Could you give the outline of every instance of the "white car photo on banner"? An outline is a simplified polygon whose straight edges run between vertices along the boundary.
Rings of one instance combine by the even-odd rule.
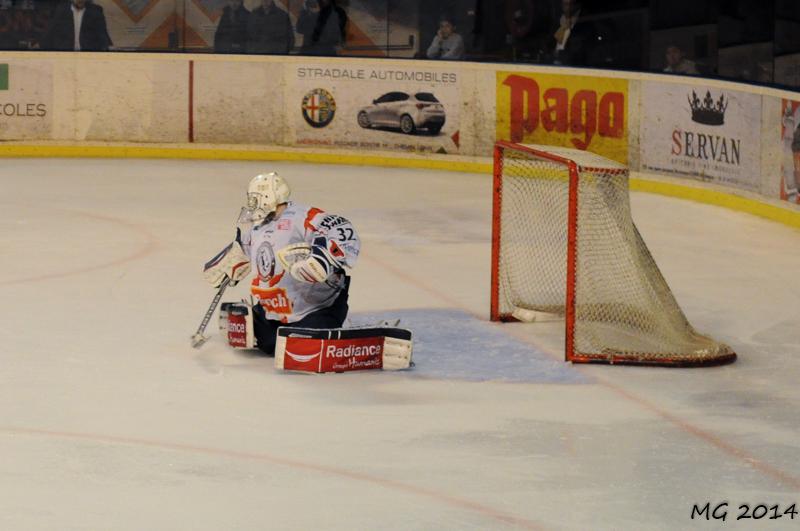
[[[704,180],[752,191],[758,191],[760,180],[760,142],[761,96],[696,84],[674,84],[643,82],[642,100],[641,157],[642,169]]]
[[[431,92],[418,92],[410,94],[398,91],[393,91],[374,99],[371,104],[358,111],[358,124],[364,128],[387,128],[400,129],[403,133],[412,134],[419,130],[424,129],[433,134],[438,134],[446,122],[446,115],[444,107]]]
[[[320,64],[294,67],[292,95],[295,101],[289,101],[290,116],[294,115],[295,145],[303,146],[337,147],[362,150],[366,149],[428,153],[459,153],[459,110],[461,102],[457,72],[450,70],[390,67],[336,67]]]

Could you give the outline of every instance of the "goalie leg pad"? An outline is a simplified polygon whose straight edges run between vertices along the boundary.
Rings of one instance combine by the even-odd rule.
[[[253,349],[256,345],[253,327],[253,318],[251,309],[245,303],[222,303],[219,314],[219,326],[221,334],[225,337],[229,345],[234,348],[245,349]]]
[[[385,339],[383,355],[383,370],[401,370],[409,368],[412,362],[412,342],[410,338],[407,340],[395,337],[387,336]]]
[[[313,329],[289,327],[282,327],[278,329],[275,353],[275,365],[276,369],[318,373],[376,369],[393,370],[407,369],[412,365],[412,335],[409,330],[397,328],[363,328]]]

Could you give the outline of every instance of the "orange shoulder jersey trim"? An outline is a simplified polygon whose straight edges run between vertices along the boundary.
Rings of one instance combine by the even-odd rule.
[[[276,285],[283,277],[285,273],[285,271],[284,271],[279,274],[275,276],[272,277],[268,282],[268,286],[272,287]]]
[[[284,271],[279,274],[272,277],[266,281],[269,287],[274,287],[283,277],[286,271]],[[257,276],[251,280],[251,286],[255,288],[260,288],[261,279]]]
[[[304,226],[306,230],[316,231],[316,227],[311,224],[311,221],[317,214],[325,212],[317,207],[313,207],[309,209],[308,213],[304,222]]]

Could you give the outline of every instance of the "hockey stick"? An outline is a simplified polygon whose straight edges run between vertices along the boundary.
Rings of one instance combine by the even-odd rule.
[[[230,282],[230,278],[226,277],[220,285],[218,290],[211,303],[202,321],[195,334],[191,338],[191,346],[194,348],[198,348],[204,344],[207,340],[209,338],[203,335],[203,334],[225,290],[228,286]]]

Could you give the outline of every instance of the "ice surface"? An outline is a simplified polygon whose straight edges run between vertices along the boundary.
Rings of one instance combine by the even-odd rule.
[[[399,327],[413,330],[415,370],[399,373],[413,377],[484,381],[556,383],[586,383],[589,379],[563,361],[542,353],[529,342],[525,342],[510,335],[503,330],[504,325],[483,321],[461,310],[397,310],[385,312],[359,313],[351,316],[352,324],[356,326],[400,319]]]
[[[633,194],[635,221],[691,322],[699,329],[731,344],[740,356],[735,365],[708,369],[671,369],[565,365],[561,324],[488,324],[491,184],[487,175],[275,163],[117,160],[6,160],[0,168],[0,366],[0,529],[348,529],[796,529],[800,518],[736,522],[738,503],[800,503],[800,281],[800,232],[747,215],[663,197]],[[363,254],[354,273],[350,302],[353,320],[398,317],[417,334],[417,370],[408,374],[372,373],[315,376],[277,373],[268,359],[228,350],[216,335],[198,351],[188,343],[214,293],[202,280],[202,264],[230,240],[247,181],[256,173],[277,169],[292,183],[296,199],[351,217],[364,238]],[[690,520],[692,504],[731,503],[725,523]],[[246,294],[241,285],[230,292],[231,299]]]

